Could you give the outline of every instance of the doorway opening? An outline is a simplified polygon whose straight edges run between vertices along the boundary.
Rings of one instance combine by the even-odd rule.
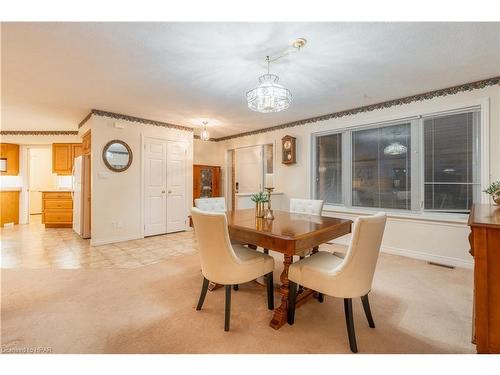
[[[250,199],[240,199],[264,190],[265,186],[274,180],[274,145],[270,143],[228,150],[226,157],[227,175],[227,191],[231,193],[229,209],[237,209],[250,208],[249,203]]]

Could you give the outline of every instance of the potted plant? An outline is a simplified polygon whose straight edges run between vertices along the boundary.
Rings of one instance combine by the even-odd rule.
[[[256,217],[260,218],[264,217],[265,212],[264,205],[268,200],[267,195],[263,192],[261,190],[261,192],[254,194],[251,196],[251,200],[256,203],[256,212],[255,210]]]
[[[484,192],[490,195],[495,203],[495,204],[500,205],[500,180],[494,182],[493,181],[485,191],[484,189]]]

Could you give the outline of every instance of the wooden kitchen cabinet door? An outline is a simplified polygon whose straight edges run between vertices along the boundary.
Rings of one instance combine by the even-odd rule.
[[[72,144],[66,143],[54,143],[52,146],[52,172],[61,175],[71,175],[73,162]]]
[[[2,176],[3,175],[7,175],[14,176],[19,174],[19,151],[20,149],[18,144],[0,143],[0,158],[4,159],[7,167],[5,171],[0,172]]]
[[[72,151],[73,159],[77,157],[82,155],[83,153],[83,148],[82,144],[78,143],[74,143],[76,144],[72,144]]]

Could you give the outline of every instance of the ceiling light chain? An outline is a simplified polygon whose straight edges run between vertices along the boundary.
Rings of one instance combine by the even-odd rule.
[[[208,122],[207,121],[203,121],[203,129],[200,135],[200,139],[204,141],[208,141],[210,138],[209,131],[208,133],[207,126]]]

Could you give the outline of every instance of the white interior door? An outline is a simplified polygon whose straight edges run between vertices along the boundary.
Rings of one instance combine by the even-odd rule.
[[[238,193],[255,193],[262,190],[263,168],[263,146],[254,146],[245,148],[235,149],[234,153],[235,161],[235,182],[238,183]]]
[[[149,138],[145,138],[144,145],[145,175],[145,201],[144,234],[147,236],[167,233],[167,199],[166,195],[167,185],[167,141],[163,140]]]
[[[182,231],[186,229],[187,212],[186,209],[186,146],[185,142],[168,141],[167,152],[167,233]]]

